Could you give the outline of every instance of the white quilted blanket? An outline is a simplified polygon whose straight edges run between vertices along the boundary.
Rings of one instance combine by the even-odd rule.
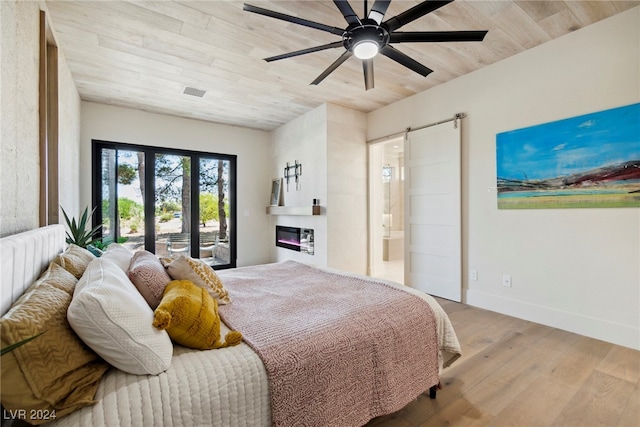
[[[111,369],[102,380],[96,396],[97,404],[82,409],[51,424],[57,426],[90,426],[94,427],[109,426],[159,426],[225,426],[254,427],[271,425],[269,387],[265,367],[257,354],[244,342],[236,346],[222,349],[205,351],[187,349],[179,346],[175,348],[171,367],[165,372],[156,376],[138,376]],[[421,292],[390,282],[385,282],[420,296],[430,304],[436,317],[441,367],[447,367],[460,356],[460,347],[453,328],[445,312],[433,298]],[[223,281],[226,274],[233,274],[231,269],[219,273]],[[223,325],[223,335],[229,330]]]
[[[242,343],[237,346],[223,349],[204,351],[192,350],[176,346],[171,367],[165,372],[156,376],[136,376],[113,368],[104,376],[96,396],[97,404],[80,410],[51,424],[58,426],[116,426],[131,427],[151,426],[155,427],[168,426],[239,426],[252,427],[271,425],[267,378],[265,369],[259,357],[248,345]]]

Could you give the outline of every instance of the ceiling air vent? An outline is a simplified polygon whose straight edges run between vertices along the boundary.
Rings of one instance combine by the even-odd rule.
[[[191,87],[185,87],[183,94],[199,97],[203,97],[206,93],[206,91]]]

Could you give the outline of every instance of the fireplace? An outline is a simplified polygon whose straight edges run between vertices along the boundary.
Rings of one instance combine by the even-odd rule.
[[[276,226],[276,241],[275,239],[276,246],[313,255],[314,253],[314,230],[312,229],[283,226]]]

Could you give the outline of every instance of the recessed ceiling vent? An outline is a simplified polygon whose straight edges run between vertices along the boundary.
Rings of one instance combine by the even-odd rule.
[[[199,97],[203,97],[206,93],[206,91],[191,87],[185,87],[183,94]]]

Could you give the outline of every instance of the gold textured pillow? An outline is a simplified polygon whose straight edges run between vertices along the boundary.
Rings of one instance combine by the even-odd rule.
[[[212,296],[217,299],[219,304],[227,304],[231,302],[228,293],[223,284],[213,269],[208,265],[201,261],[182,255],[175,259],[169,259],[169,263],[165,265],[166,269],[173,280],[188,280],[192,282],[196,285],[207,290]],[[164,262],[168,261],[165,257]]]
[[[86,268],[91,261],[96,258],[91,252],[74,244],[70,244],[69,248],[64,252],[56,257],[54,261],[72,274],[79,279],[83,274]]]
[[[166,330],[171,338],[176,342],[186,347],[198,349],[216,349],[239,344],[242,338],[241,332],[235,331],[228,332],[223,343],[220,339],[220,320],[217,301],[204,289],[187,280],[174,280],[167,285],[162,301],[155,311],[153,325],[159,329]]]
[[[94,398],[100,379],[109,367],[90,349],[80,340],[70,327],[66,316],[77,279],[57,264],[51,263],[47,271],[13,304],[11,308],[0,320],[0,344],[3,348],[44,331],[39,337],[3,356],[1,367],[1,399],[3,407],[25,417],[31,424],[40,424],[52,420],[51,416],[62,417],[82,407],[95,403]]]

